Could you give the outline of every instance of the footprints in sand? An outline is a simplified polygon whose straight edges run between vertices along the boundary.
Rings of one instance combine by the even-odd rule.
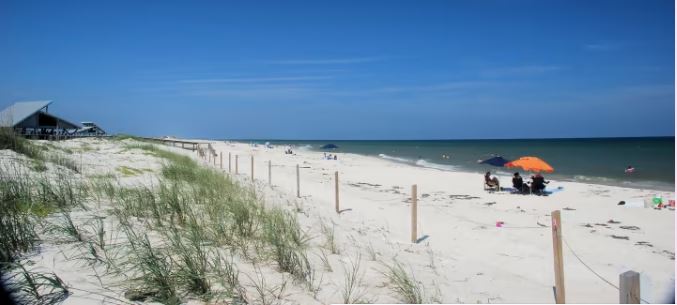
[[[640,228],[636,226],[620,226],[619,228],[627,230],[640,230]]]
[[[621,236],[612,234],[611,237],[615,239],[629,240],[629,237],[627,236]]]
[[[582,225],[582,227],[591,228],[597,228],[601,227],[610,230],[616,230],[612,225],[617,225],[622,222],[610,218],[606,223],[596,223],[592,224],[588,223]],[[674,252],[666,250],[655,250],[651,252],[666,257],[673,261],[675,258]],[[612,234],[607,236],[611,237],[610,238],[623,241],[631,241],[631,236],[618,234]],[[619,229],[629,231],[641,231],[641,227],[630,225],[622,225],[617,227]],[[654,245],[647,241],[637,241],[633,244],[639,247],[654,248]],[[598,230],[590,230],[590,233],[596,233]]]
[[[453,200],[465,200],[480,199],[480,197],[478,197],[467,195],[459,195],[451,194],[453,195],[449,195],[448,197]]]

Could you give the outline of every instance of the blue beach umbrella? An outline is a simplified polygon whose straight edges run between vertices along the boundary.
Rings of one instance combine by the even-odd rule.
[[[479,163],[482,164],[486,164],[499,167],[502,167],[507,163],[511,161],[507,160],[500,156],[496,156],[485,160],[480,161]]]

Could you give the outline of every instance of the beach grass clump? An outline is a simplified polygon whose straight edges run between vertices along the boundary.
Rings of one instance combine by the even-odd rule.
[[[408,273],[399,262],[396,261],[392,266],[386,266],[388,271],[384,274],[389,281],[392,291],[399,295],[405,303],[418,304],[422,304],[424,299],[423,292],[424,290],[421,284],[417,282],[413,275]]]
[[[2,213],[0,213],[0,263],[7,263],[12,262],[22,253],[28,252],[36,245],[38,238],[35,228],[35,212],[44,213],[44,209],[39,206],[34,206],[33,203],[34,194],[29,180],[22,177],[17,177],[14,179],[7,179],[4,175],[0,174],[0,209],[2,209]]]
[[[274,208],[266,212],[263,224],[264,236],[265,240],[272,248],[274,258],[280,269],[289,273],[298,280],[307,281],[311,278],[312,269],[305,251],[308,239],[301,230],[295,217],[291,214],[278,208]]]
[[[167,239],[169,240],[170,250],[175,258],[176,264],[176,276],[179,284],[183,286],[187,290],[199,295],[205,295],[210,292],[211,285],[208,276],[210,265],[210,252],[206,246],[206,239],[204,235],[204,231],[200,228],[200,224],[192,217],[188,225],[181,230],[176,227],[172,227],[167,235]]]
[[[166,304],[173,305],[180,304],[180,298],[178,294],[177,283],[172,271],[173,265],[171,257],[167,252],[165,248],[152,244],[147,234],[138,234],[131,225],[123,225],[131,249],[130,254],[132,258],[127,261],[134,266],[134,270],[140,270],[141,275],[137,278],[142,285],[140,290],[144,291],[146,295],[152,296],[153,300]]]
[[[119,166],[115,169],[119,172],[124,176],[134,176],[139,175],[143,173],[143,170],[140,170],[132,167],[124,166]]]
[[[118,186],[119,183],[115,183],[115,176],[109,173],[109,174],[93,176],[89,176],[87,188],[89,189],[91,195],[95,196],[100,201],[105,199],[111,201],[116,197]]]
[[[30,163],[31,164],[30,167],[33,171],[38,172],[44,172],[48,169],[44,161],[37,159],[32,159]]]
[[[0,130],[0,150],[9,149],[26,156],[32,159],[41,159],[43,158],[42,154],[44,149],[37,145],[35,145],[14,132],[11,128],[1,127]]]
[[[347,304],[351,304],[361,302],[366,292],[362,287],[364,279],[364,273],[360,271],[361,257],[359,254],[355,262],[351,262],[350,268],[346,268],[344,265],[345,274],[344,272],[344,285],[342,291],[341,290],[342,295],[343,303]]]
[[[64,301],[70,295],[69,287],[55,273],[37,272],[27,270],[22,264],[11,264],[12,269],[16,270],[6,277],[7,281],[5,281],[7,290],[17,304],[36,304],[45,305],[58,304]]]
[[[21,254],[33,249],[37,242],[38,238],[35,228],[32,215],[24,211],[18,210],[16,206],[3,201],[1,205],[3,212],[0,216],[0,263],[4,269],[6,263],[12,262]],[[0,182],[0,197],[2,194],[2,185]]]
[[[68,241],[79,242],[83,242],[84,240],[80,227],[75,225],[69,212],[65,211],[61,211],[60,220],[51,227],[49,231],[53,233],[60,233],[70,239]]]
[[[35,230],[39,220],[47,216],[60,211],[64,213],[76,207],[81,207],[87,195],[87,189],[81,184],[74,181],[67,175],[57,175],[54,180],[43,176],[35,176],[15,168],[13,173],[6,171],[0,172],[0,208],[2,212],[0,216],[0,259],[2,263],[15,261],[16,257],[21,254],[30,251],[38,243],[38,236]],[[66,220],[64,228],[72,229],[74,226],[71,221]]]
[[[335,226],[333,222],[332,221],[332,225],[330,228],[325,222],[321,222],[321,230],[323,234],[325,237],[325,241],[324,245],[326,249],[328,249],[331,253],[332,254],[339,254],[339,250],[336,242],[335,235]]]
[[[48,161],[57,165],[62,166],[71,170],[77,173],[80,173],[80,169],[75,161],[68,157],[62,154],[56,153],[50,153],[47,158]]]

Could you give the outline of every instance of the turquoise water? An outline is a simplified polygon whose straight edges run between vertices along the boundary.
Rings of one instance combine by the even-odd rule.
[[[517,159],[522,156],[538,156],[554,167],[555,172],[546,176],[551,179],[640,188],[651,188],[674,191],[675,171],[675,137],[653,137],[651,138],[601,138],[579,139],[535,139],[513,140],[442,140],[410,141],[341,141],[327,140],[305,141],[289,141],[269,140],[272,145],[294,145],[300,148],[320,151],[322,145],[332,143],[339,146],[336,152],[352,153],[377,157],[424,167],[436,168],[442,170],[460,170],[480,173],[489,170],[509,174],[515,170],[479,164],[476,161],[498,154],[509,160]],[[637,170],[632,174],[625,174],[624,169],[630,164]],[[243,142],[263,143],[268,140],[239,140]]]

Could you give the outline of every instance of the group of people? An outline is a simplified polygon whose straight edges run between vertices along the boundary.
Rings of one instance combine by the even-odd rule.
[[[285,150],[285,154],[293,154],[292,148],[291,147],[287,147]]]
[[[337,156],[335,153],[334,155],[330,154],[324,153],[324,159],[327,160],[337,160]]]
[[[513,176],[512,181],[513,188],[515,193],[524,194],[543,194],[546,186],[550,182],[545,180],[544,176],[539,173],[531,176],[531,181],[526,183],[517,171]],[[485,175],[485,184],[490,187],[494,187],[500,190],[500,185],[499,181],[497,177],[492,175],[489,170]]]

